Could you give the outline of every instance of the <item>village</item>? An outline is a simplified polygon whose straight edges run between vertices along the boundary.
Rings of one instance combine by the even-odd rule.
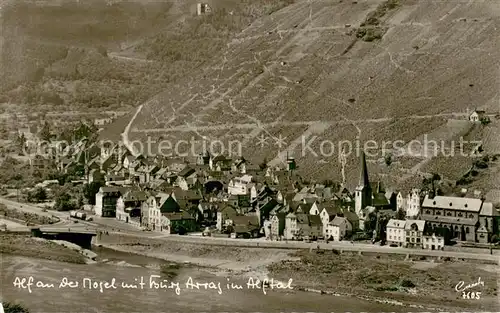
[[[75,203],[66,198],[66,204],[56,210],[71,211],[71,218],[91,220],[92,216],[112,220],[135,227],[139,230],[181,235],[200,234],[204,236],[248,239],[257,238],[272,241],[338,242],[343,241],[363,241],[396,247],[436,250],[443,250],[445,246],[490,247],[498,241],[500,215],[494,203],[486,201],[482,193],[476,190],[473,195],[450,196],[441,194],[435,187],[406,190],[388,189],[381,182],[370,179],[365,154],[361,150],[359,162],[359,181],[355,190],[348,190],[344,183],[326,181],[322,184],[307,182],[295,172],[297,165],[294,158],[288,157],[283,167],[270,167],[265,164],[254,164],[241,157],[233,158],[223,155],[212,155],[206,152],[192,158],[135,155],[121,143],[102,145],[81,141],[65,148],[64,152],[52,150],[52,155],[30,157],[30,167],[39,170],[51,167],[63,174],[78,168],[82,169],[80,179],[71,182],[75,185],[85,185],[91,192],[91,201]],[[31,200],[37,202],[47,202],[51,186],[60,184],[58,180],[47,180],[30,188],[31,193],[43,193],[43,201]]]

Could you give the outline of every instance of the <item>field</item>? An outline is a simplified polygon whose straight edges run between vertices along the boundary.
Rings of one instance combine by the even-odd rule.
[[[271,13],[291,2],[286,0],[264,1],[245,1],[240,4],[234,4],[230,1],[220,0],[212,1],[211,6],[233,12],[231,16],[224,12],[205,17],[196,17],[196,1],[116,1],[94,0],[81,2],[69,1],[35,2],[23,0],[6,2],[2,10],[2,36],[0,40],[0,65],[2,72],[0,79],[0,107],[14,103],[16,113],[35,113],[71,111],[81,120],[89,113],[97,113],[103,110],[116,111],[129,111],[161,91],[210,59],[225,46],[231,36],[260,16]],[[124,128],[115,131],[113,127],[104,131],[115,141]]]
[[[466,2],[460,1],[447,2],[399,0],[388,11],[380,7],[387,2],[382,0],[329,2],[330,1],[299,1],[269,15],[260,18],[232,37],[228,44],[203,65],[156,96],[140,111],[129,134],[131,139],[144,139],[147,133],[157,137],[179,133],[187,125],[194,131],[205,132],[215,125],[223,138],[231,139],[235,129],[245,128],[247,150],[252,151],[259,135],[274,137],[282,131],[287,133],[287,147],[269,147],[265,152],[266,158],[300,150],[301,136],[307,141],[314,136],[332,141],[351,140],[360,132],[362,140],[389,141],[402,140],[405,144],[424,135],[447,142],[468,134],[467,109],[481,108],[491,112],[498,112],[498,51],[494,46],[499,43],[494,28],[500,26],[500,4],[495,1]],[[338,168],[326,157],[299,156],[300,173],[320,179],[341,177]],[[380,39],[356,38],[357,30],[366,26],[369,16],[378,16],[378,26],[387,30]],[[406,168],[415,173],[422,171],[419,156],[405,160],[415,168]],[[357,180],[356,157],[349,160],[351,181]],[[402,173],[382,168],[379,177],[386,177]],[[254,153],[250,158],[262,159],[263,154]],[[492,122],[489,133],[493,133],[498,125]],[[372,162],[384,163],[379,154]],[[280,164],[276,158],[271,164]],[[454,164],[451,157],[447,164]],[[430,165],[431,170],[440,171]],[[265,133],[272,130],[272,136]]]
[[[301,260],[284,261],[269,266],[271,275],[283,279],[287,277],[294,277],[294,281],[302,287],[342,293],[362,294],[366,296],[376,295],[409,302],[413,301],[418,303],[424,299],[428,306],[469,308],[477,310],[498,310],[498,286],[497,282],[498,274],[497,265],[489,265],[464,262],[435,262],[427,260],[409,260],[405,261],[403,256],[386,255],[382,256],[370,255],[362,256],[346,253],[339,255],[325,250],[323,254],[301,251],[293,255]],[[486,279],[481,290],[483,297],[481,302],[474,302],[461,299],[461,294],[453,290],[458,281],[477,282],[478,277]],[[369,267],[363,266],[370,263]]]

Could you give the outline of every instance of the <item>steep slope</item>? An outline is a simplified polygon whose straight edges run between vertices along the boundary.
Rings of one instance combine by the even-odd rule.
[[[406,0],[394,1],[375,0],[355,1],[334,1],[310,0],[296,3],[255,22],[234,38],[227,48],[214,56],[213,62],[170,87],[147,103],[134,121],[129,136],[132,140],[163,139],[174,140],[206,137],[213,140],[242,140],[244,155],[256,159],[264,157],[270,160],[286,154],[285,147],[274,144],[282,136],[285,140],[288,152],[294,154],[305,173],[338,178],[338,141],[349,140],[354,143],[357,135],[364,141],[401,140],[407,142],[446,124],[448,118],[465,118],[466,109],[475,107],[498,113],[500,103],[498,89],[500,85],[499,56],[500,37],[496,35],[500,22],[500,2],[495,0],[463,1]],[[318,156],[302,148],[314,136],[318,136],[311,146]],[[322,146],[328,153],[319,153],[322,139],[331,141],[336,150],[332,152],[329,143]],[[391,170],[373,163],[373,172],[382,171],[390,176]],[[260,135],[268,138],[267,145],[256,144]],[[357,157],[350,155],[348,169],[355,170],[352,162]],[[270,164],[280,164],[279,157]],[[367,39],[365,28],[371,28]]]

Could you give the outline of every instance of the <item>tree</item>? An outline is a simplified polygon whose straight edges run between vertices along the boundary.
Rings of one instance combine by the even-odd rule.
[[[100,188],[104,186],[104,183],[99,181],[95,181],[85,185],[83,190],[83,194],[84,198],[88,201],[89,204],[95,205],[95,196],[99,191]]]
[[[22,151],[23,151],[27,141],[25,136],[24,133],[20,133],[16,139],[16,143],[18,148]]]
[[[69,211],[75,209],[76,207],[75,203],[71,201],[71,197],[69,193],[65,192],[62,192],[56,196],[56,198],[54,208],[58,211]]]
[[[261,170],[263,170],[267,168],[267,158],[264,158],[263,162],[259,164],[260,171]]]
[[[389,154],[385,156],[384,159],[386,165],[389,166],[392,164],[392,156],[393,155]]]
[[[107,49],[103,46],[101,45],[97,47],[97,52],[103,56],[106,57],[108,56]]]
[[[396,213],[396,219],[401,220],[405,220],[406,215],[404,211],[400,209],[398,209]]]
[[[41,187],[37,187],[35,190],[29,193],[28,194],[28,201],[31,202],[37,202],[39,203],[45,201],[47,198],[47,194],[45,189]]]
[[[48,122],[44,122],[44,124],[41,130],[39,135],[42,140],[46,141],[50,141],[52,136],[51,134],[50,125],[49,126]]]
[[[75,140],[77,141],[81,140],[85,138],[89,139],[89,141],[93,142],[93,141],[97,136],[97,132],[98,130],[94,124],[90,122],[87,122],[81,121],[77,127],[73,130],[73,135]]]
[[[21,305],[8,302],[4,302],[6,303],[3,303],[3,308],[5,313],[29,313],[29,310]]]

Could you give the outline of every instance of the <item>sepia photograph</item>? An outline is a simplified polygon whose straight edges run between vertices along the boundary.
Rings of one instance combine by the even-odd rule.
[[[275,313],[412,312],[500,312],[500,0],[0,0],[0,313],[168,313],[271,312]]]

